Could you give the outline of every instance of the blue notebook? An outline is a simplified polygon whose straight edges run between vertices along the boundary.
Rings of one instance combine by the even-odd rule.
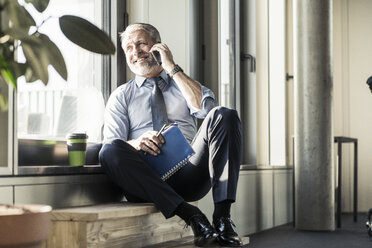
[[[161,152],[159,155],[155,156],[145,153],[141,150],[141,154],[143,158],[149,165],[153,167],[160,176],[162,180],[166,180],[186,164],[191,156],[195,154],[194,150],[192,148],[183,135],[178,126],[173,124],[162,132],[165,142],[161,148],[160,147]]]

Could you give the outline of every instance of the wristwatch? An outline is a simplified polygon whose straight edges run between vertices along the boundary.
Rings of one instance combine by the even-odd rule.
[[[169,72],[169,76],[172,78],[177,72],[183,72],[182,68],[177,64],[176,64],[174,68]]]

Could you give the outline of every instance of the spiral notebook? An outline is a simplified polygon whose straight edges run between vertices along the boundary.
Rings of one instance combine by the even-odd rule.
[[[155,156],[141,152],[142,157],[147,163],[153,167],[160,176],[162,180],[166,180],[170,177],[187,163],[190,157],[195,154],[194,150],[192,148],[185,138],[177,125],[172,124],[162,132],[165,142],[161,148],[160,147],[161,152],[159,155]]]

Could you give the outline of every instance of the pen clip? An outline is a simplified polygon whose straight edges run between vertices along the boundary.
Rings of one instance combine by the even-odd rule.
[[[178,125],[175,121],[174,123],[170,123],[165,126],[164,130],[161,131],[163,132],[173,126],[177,126]]]
[[[176,126],[177,124],[175,121],[174,123],[164,124],[157,134],[157,137],[161,134],[166,130],[173,126]]]

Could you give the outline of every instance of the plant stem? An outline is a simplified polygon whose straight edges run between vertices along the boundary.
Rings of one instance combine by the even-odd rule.
[[[49,16],[48,18],[44,19],[40,25],[36,26],[36,30],[35,33],[39,31],[39,30],[45,22],[46,22],[54,16]]]

